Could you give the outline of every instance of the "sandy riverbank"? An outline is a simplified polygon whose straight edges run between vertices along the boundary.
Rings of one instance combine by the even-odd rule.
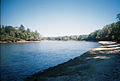
[[[114,42],[101,41],[100,43],[104,46],[101,46],[92,50],[87,52],[81,56],[77,57],[72,60],[69,60],[69,61],[54,67],[48,69],[43,72],[39,72],[35,74],[34,74],[30,77],[26,77],[28,78],[24,81],[120,81],[120,49],[120,44],[118,44]]]

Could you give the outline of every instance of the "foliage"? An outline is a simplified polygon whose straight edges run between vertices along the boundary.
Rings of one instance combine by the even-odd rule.
[[[90,34],[89,35],[87,40],[92,40],[101,41],[99,40],[108,41],[115,41],[120,42],[120,21],[118,21],[118,22],[107,25],[103,28],[100,30],[96,30],[98,31],[93,32]]]
[[[40,35],[37,31],[33,32],[32,33],[28,27],[26,31],[25,28],[22,24],[20,27],[4,26],[2,25],[0,28],[0,41],[3,41],[14,42],[22,40],[31,41],[35,41],[40,40]]]
[[[120,42],[120,13],[119,15],[118,13],[116,18],[119,20],[115,23],[114,23],[107,25],[101,29],[97,30],[93,32],[88,35],[79,35],[67,36],[51,37],[46,37],[40,38],[40,34],[36,31],[35,32],[31,32],[29,28],[28,27],[25,31],[25,28],[22,24],[20,27],[4,26],[0,26],[0,41],[10,41],[15,42],[20,40],[35,41],[42,39],[43,40],[65,40],[63,41],[71,40],[75,40],[79,41],[81,40],[96,41],[115,41]]]
[[[61,40],[65,41],[72,40],[78,40],[76,41],[82,40],[86,40],[88,36],[89,35],[75,35],[71,36],[65,36],[53,37],[43,37],[42,40]]]
[[[97,30],[93,32],[88,35],[77,35],[79,36],[75,35],[73,36],[69,36],[55,37],[46,37],[42,39],[44,40],[65,40],[63,41],[70,40],[77,40],[78,41],[82,40],[95,41],[102,41],[100,40],[105,41],[115,41],[120,42],[120,14],[117,14],[118,22],[107,25],[101,29]]]

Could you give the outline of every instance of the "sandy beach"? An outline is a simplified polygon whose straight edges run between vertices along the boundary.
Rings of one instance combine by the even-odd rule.
[[[70,60],[69,61],[54,67],[52,67],[43,71],[44,72],[39,72],[31,76],[26,78],[25,81],[120,81],[120,49],[120,44],[113,42],[103,41],[98,42],[104,46],[101,46],[85,53],[83,55]]]

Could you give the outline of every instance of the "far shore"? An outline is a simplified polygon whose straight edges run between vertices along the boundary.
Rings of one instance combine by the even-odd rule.
[[[28,41],[23,40],[14,42],[8,41],[0,41],[0,43],[25,43],[38,42],[42,42],[40,41]]]
[[[14,42],[8,41],[0,41],[0,43],[30,43],[37,42],[35,43],[40,42],[44,41],[42,42],[47,41],[79,41],[77,40],[46,40],[34,41],[30,41],[23,40]],[[82,41],[87,41],[85,40],[79,40]],[[93,42],[98,42],[96,41],[95,41]]]
[[[54,67],[49,68],[43,71],[44,72],[40,72],[33,74],[33,75],[26,78],[25,81],[120,81],[120,49],[120,44],[115,42],[109,41],[99,41],[98,43],[102,44],[104,46],[101,46],[85,53],[82,55],[68,61],[64,63],[58,65]]]

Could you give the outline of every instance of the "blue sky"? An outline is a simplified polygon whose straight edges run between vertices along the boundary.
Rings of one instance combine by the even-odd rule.
[[[35,30],[39,31],[42,36],[58,36],[73,35],[88,34],[98,29],[103,28],[103,26],[104,26],[113,22],[116,22],[116,14],[120,13],[120,5],[119,7],[120,0],[2,0],[1,16],[2,24],[2,25],[6,25],[19,26],[22,24],[27,28],[30,28],[31,30]]]

